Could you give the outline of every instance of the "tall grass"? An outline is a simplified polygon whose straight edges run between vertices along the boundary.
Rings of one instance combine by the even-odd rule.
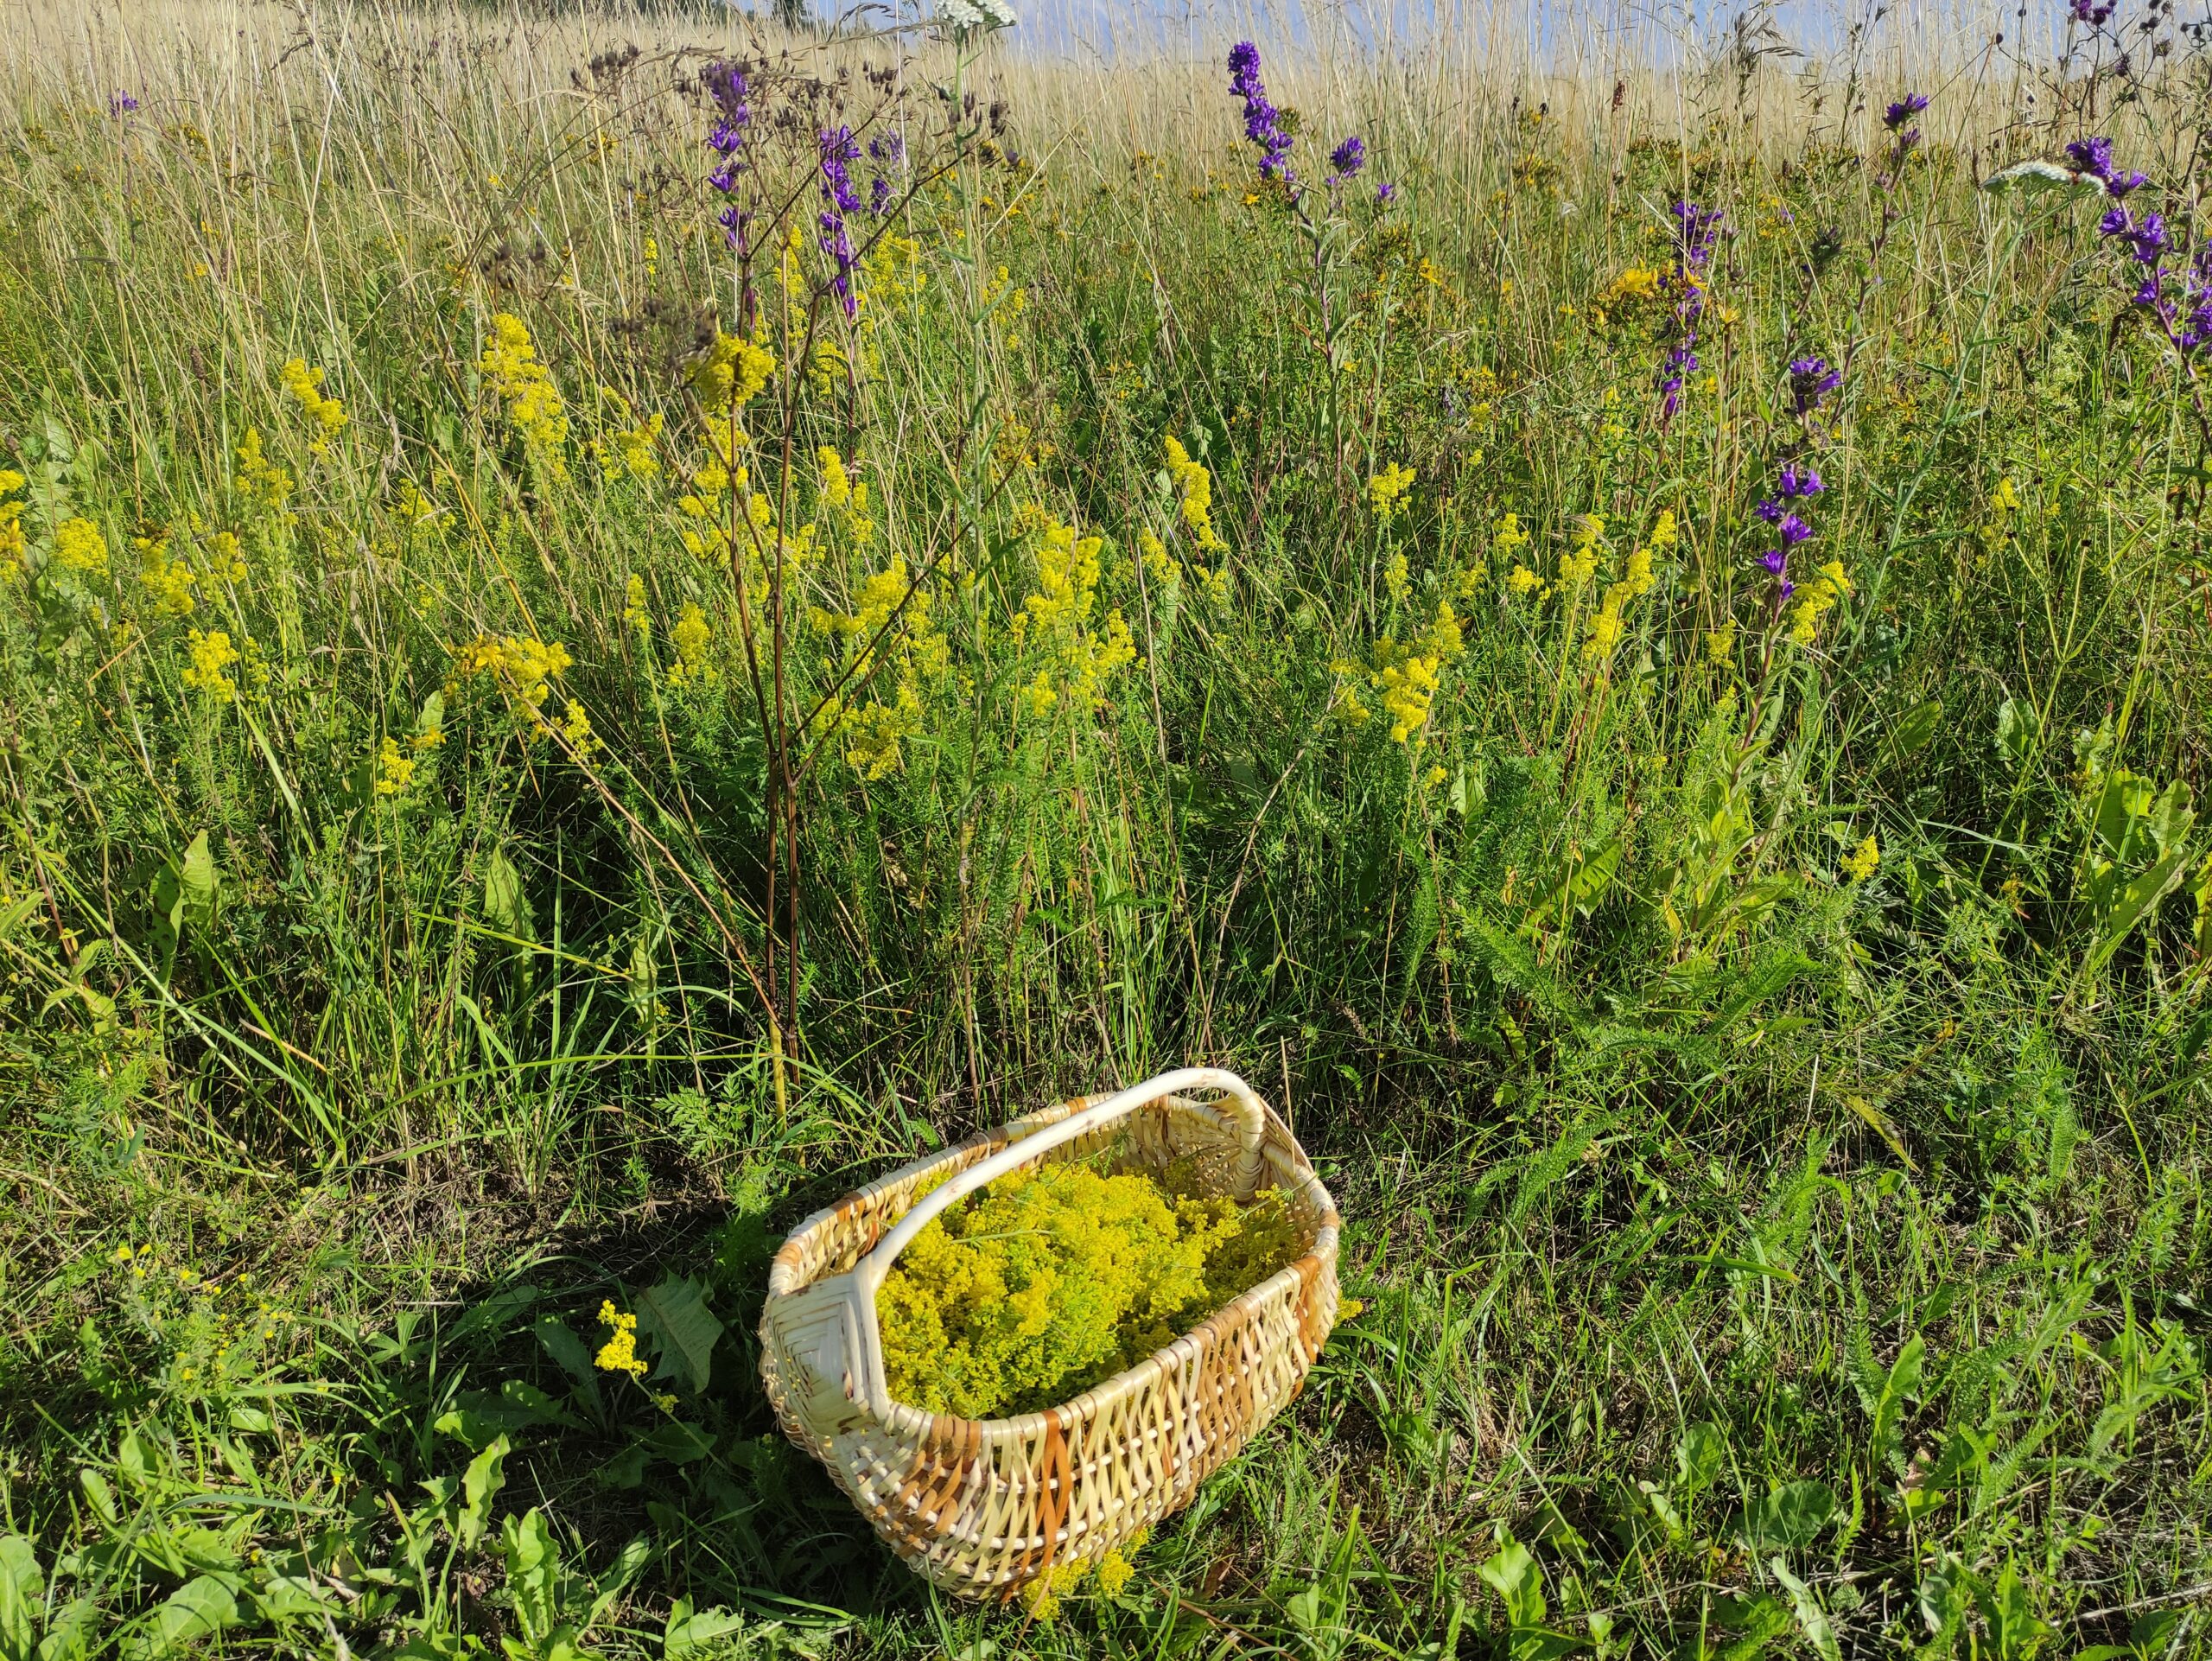
[[[1759,32],[1642,41],[1587,18],[1262,54],[1306,194],[1262,181],[1218,58],[1075,67],[976,42],[747,36],[728,20],[326,6],[99,9],[38,0],[8,33],[0,449],[23,536],[0,592],[4,1280],[0,1653],[164,1655],[194,1644],[435,1654],[771,1648],[1697,1653],[2202,1645],[2205,1084],[2212,874],[2193,809],[2206,753],[2205,426],[2193,366],[2127,297],[2140,277],[2080,194],[1982,192],[1997,166],[2106,133],[2177,228],[2191,214],[2205,67],[2185,36],[2063,29],[2000,46],[1954,19],[1837,23],[1810,61]],[[1306,1400],[1146,1555],[1137,1585],[1039,1624],[929,1602],[812,1467],[771,1435],[747,1334],[774,1231],[883,1163],[1039,1104],[1189,1060],[1229,1064],[1279,1097],[1342,1199],[1356,1295]],[[745,262],[714,221],[707,67],[752,63]],[[852,317],[819,241],[821,130],[848,124],[860,150]],[[1759,562],[1783,462],[1821,473],[1788,596]],[[651,1382],[594,1369],[601,1300],[639,1310]],[[1680,201],[1726,213],[1708,262],[1682,264]],[[1656,390],[1689,318],[1700,287],[1678,412]],[[1371,159],[1331,188],[1326,152],[1357,130]],[[1904,147],[1883,107],[1930,94]]]

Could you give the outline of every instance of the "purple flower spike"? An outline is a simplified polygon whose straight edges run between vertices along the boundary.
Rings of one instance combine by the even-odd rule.
[[[710,188],[725,198],[734,199],[746,166],[741,156],[751,117],[747,78],[740,66],[722,60],[709,65],[701,78],[715,104],[717,115],[706,142],[721,161],[707,179]],[[732,199],[717,215],[717,222],[724,228],[727,246],[742,253],[751,215],[741,212]]]
[[[1260,75],[1260,60],[1256,46],[1249,41],[1236,43],[1229,54],[1228,65],[1231,72],[1230,92],[1243,99],[1246,138],[1262,150],[1261,172],[1262,178],[1279,179],[1287,185],[1295,182],[1287,161],[1292,141],[1280,128],[1280,113],[1268,99]]]
[[[2069,142],[2065,148],[2067,156],[2081,170],[2107,182],[2113,175],[2112,147],[2109,138],[2094,136],[2087,140]]]
[[[861,153],[848,125],[819,132],[822,192],[830,207],[818,216],[820,232],[817,244],[836,267],[830,287],[849,321],[857,316],[858,302],[850,277],[857,259],[846,226],[846,216],[861,211],[861,201],[851,183],[849,164]]]
[[[1787,563],[1787,554],[1781,547],[1766,550],[1761,557],[1761,564],[1770,573],[1778,576],[1785,571]]]
[[[1357,174],[1365,164],[1365,148],[1362,139],[1356,135],[1346,137],[1331,154],[1330,162],[1338,178],[1348,179]]]
[[[1840,372],[1830,367],[1823,358],[1812,357],[1792,361],[1788,367],[1796,414],[1802,416],[1811,413],[1827,395],[1840,385]]]
[[[108,105],[111,115],[119,118],[140,108],[140,101],[128,92],[118,89],[111,93]]]
[[[2153,212],[2145,215],[2128,237],[2133,258],[2140,264],[2154,265],[2168,243],[2162,215]]]
[[[1782,469],[1779,483],[1780,493],[1786,498],[1807,498],[1821,493],[1826,488],[1818,473],[1809,467],[1799,468],[1792,464],[1786,464]]]
[[[1924,95],[1911,93],[1903,99],[1888,105],[1884,117],[1885,125],[1892,131],[1898,130],[1914,115],[1928,108],[1929,100]]]
[[[1376,197],[1377,206],[1387,206],[1395,199],[1398,187],[1393,182],[1385,181],[1378,185]]]

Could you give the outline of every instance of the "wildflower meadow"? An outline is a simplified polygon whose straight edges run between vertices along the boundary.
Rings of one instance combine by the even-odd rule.
[[[1052,0],[812,10],[620,0],[0,0],[0,1661],[224,1656],[998,1658],[2177,1657],[2212,1652],[2211,829],[2199,819],[2212,721],[2210,36],[2171,0],[1685,14],[1427,7],[1400,35],[1226,7],[1119,55],[1025,47]],[[769,1410],[756,1330],[776,1244],[805,1215],[888,1169],[1042,1105],[1189,1064],[1233,1068],[1292,1126],[1342,1212],[1342,1312],[1297,1400],[1148,1537],[997,1604],[949,1597],[906,1569]],[[897,1377],[933,1410],[1095,1383],[1294,1254],[1284,1219],[1071,1172],[976,1208],[969,1251],[904,1259]],[[1146,1239],[1153,1267],[944,1371],[937,1322],[1037,1217]]]

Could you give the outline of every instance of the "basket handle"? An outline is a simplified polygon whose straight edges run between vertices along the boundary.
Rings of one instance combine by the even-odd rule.
[[[1109,1096],[1014,1142],[949,1179],[913,1206],[852,1271],[852,1295],[864,1317],[859,1323],[865,1389],[879,1417],[888,1414],[888,1397],[883,1374],[880,1331],[875,1314],[875,1295],[894,1260],[929,1222],[961,1199],[1044,1153],[1167,1097],[1196,1089],[1224,1091],[1233,1104],[1240,1151],[1231,1180],[1236,1198],[1248,1200],[1259,1187],[1268,1109],[1262,1099],[1241,1077],[1220,1068],[1177,1069]]]

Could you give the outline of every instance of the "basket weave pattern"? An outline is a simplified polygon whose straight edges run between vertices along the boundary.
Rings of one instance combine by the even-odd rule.
[[[1007,1597],[1059,1563],[1095,1560],[1187,1502],[1201,1480],[1236,1453],[1265,1421],[1296,1396],[1337,1315],[1337,1212],[1306,1155],[1281,1120],[1233,1079],[1252,1116],[1244,1128],[1218,1105],[1166,1092],[1042,1151],[1038,1162],[1103,1154],[1117,1167],[1159,1171],[1178,1158],[1191,1160],[1206,1192],[1249,1194],[1255,1164],[1259,1187],[1282,1187],[1308,1246],[1299,1261],[1220,1309],[1174,1343],[1088,1392],[1043,1412],[983,1422],[919,1410],[870,1391],[861,1355],[874,1351],[873,1292],[833,1295],[907,1212],[925,1179],[968,1170],[1014,1144],[1102,1104],[1088,1098],[1048,1108],[899,1169],[802,1222],[775,1257],[762,1324],[764,1381],[787,1435],[818,1457],[884,1539],[915,1569],[946,1589],[976,1598]]]

